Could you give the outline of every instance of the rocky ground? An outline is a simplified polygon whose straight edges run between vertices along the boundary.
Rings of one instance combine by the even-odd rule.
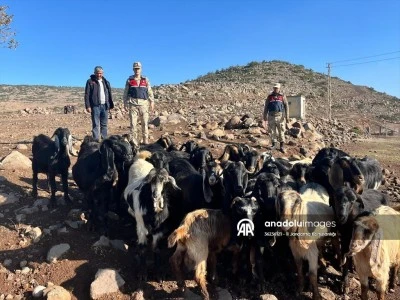
[[[77,114],[63,115],[62,110],[66,102],[55,97],[52,102],[29,101],[2,101],[6,108],[0,115],[0,155],[3,159],[0,168],[0,299],[32,299],[34,294],[40,294],[41,286],[46,287],[46,299],[140,299],[143,293],[145,299],[181,299],[181,295],[176,291],[176,283],[168,272],[166,282],[157,283],[155,274],[160,270],[152,270],[146,282],[137,281],[133,258],[136,251],[132,233],[135,227],[128,223],[122,225],[116,220],[112,221],[113,232],[109,239],[102,239],[95,233],[87,231],[80,216],[83,197],[71,180],[70,187],[74,202],[72,206],[62,205],[62,193],[58,194],[60,202],[59,208],[51,210],[48,206],[49,195],[44,175],[39,178],[39,199],[35,200],[30,196],[32,180],[30,163],[32,136],[42,133],[51,135],[57,127],[68,127],[79,140],[90,133],[90,116],[84,113],[82,103],[77,104]],[[198,101],[193,98],[177,98],[166,96],[157,103],[157,110],[152,117],[151,134],[153,141],[163,134],[169,134],[178,145],[192,138],[202,145],[210,147],[215,156],[220,155],[227,143],[244,142],[261,152],[269,145],[268,137],[259,125],[263,102],[252,103],[249,99],[238,99],[235,103],[228,99],[205,99]],[[395,138],[366,139],[363,132],[355,131],[353,125],[336,119],[329,122],[314,116],[303,120],[291,120],[288,136],[287,154],[272,153],[277,156],[285,156],[291,159],[313,157],[318,150],[331,144],[358,156],[374,156],[380,160],[387,176],[387,183],[381,189],[390,195],[392,203],[400,201],[399,189],[400,159],[398,152],[400,142]],[[295,287],[293,264],[288,256],[288,269],[283,273],[267,267],[267,295],[263,295],[263,299],[293,299]],[[229,270],[225,261],[229,259],[229,253],[221,256],[219,267],[220,279],[218,293],[222,299],[260,299],[260,294],[250,287],[240,288],[230,281]],[[331,267],[319,277],[322,295],[326,299],[339,299],[337,286],[338,272]],[[128,133],[129,120],[118,100],[117,108],[112,112],[109,127],[110,134]],[[358,299],[360,294],[359,283],[355,274],[351,281],[351,292],[345,299]],[[185,298],[194,300],[199,291],[193,281],[187,280],[190,291]],[[388,299],[400,299],[400,290],[397,286],[395,294],[388,294]],[[311,294],[307,291],[302,298],[311,300]],[[11,159],[10,153],[18,159]],[[370,293],[371,299],[376,297]]]

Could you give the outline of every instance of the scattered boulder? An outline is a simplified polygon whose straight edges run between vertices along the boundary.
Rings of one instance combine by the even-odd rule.
[[[69,292],[64,288],[63,287],[54,285],[55,286],[50,286],[43,290],[43,296],[46,297],[47,300],[71,300],[71,296]]]
[[[231,118],[225,125],[225,129],[238,129],[240,126],[241,122],[242,122],[240,117],[239,116],[235,116]]]
[[[0,169],[6,170],[27,169],[31,169],[32,167],[32,163],[30,159],[26,156],[15,150],[1,160],[0,165]]]
[[[121,286],[122,286],[126,283],[116,270],[112,269],[99,269],[95,276],[95,280],[91,284],[90,289],[90,293],[91,299],[97,299],[106,294],[117,292]]]
[[[64,243],[52,247],[49,251],[47,255],[47,260],[49,263],[53,263],[55,262],[64,254],[70,249],[70,245],[65,243]]]

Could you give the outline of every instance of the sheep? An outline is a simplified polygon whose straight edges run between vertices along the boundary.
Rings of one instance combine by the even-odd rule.
[[[348,251],[350,243],[353,223],[355,218],[361,213],[365,211],[371,211],[382,205],[388,205],[388,197],[379,191],[370,189],[364,190],[363,194],[359,195],[354,190],[347,186],[344,186],[339,188],[335,191],[333,205],[336,220],[338,224],[337,229],[340,234],[341,251],[342,267],[342,275],[341,292],[344,293],[348,290],[348,273],[350,268],[351,260],[346,261],[344,256]]]
[[[68,128],[60,128],[62,127],[56,129],[52,137],[51,138],[42,134],[34,137],[32,147],[32,165],[33,179],[32,184],[33,188],[32,193],[33,197],[37,198],[37,193],[38,173],[46,173],[50,183],[51,193],[51,205],[55,206],[57,205],[55,196],[57,187],[56,186],[55,176],[60,174],[62,182],[64,194],[64,198],[67,203],[71,203],[71,202],[68,192],[68,171],[71,164],[70,155],[78,156],[77,152],[72,145],[72,136]]]
[[[393,209],[387,206],[381,206],[371,212],[366,212],[359,215],[354,221],[352,237],[350,243],[350,248],[346,256],[353,258],[356,271],[359,276],[361,285],[361,300],[368,300],[368,292],[369,286],[368,277],[372,277],[376,279],[377,285],[377,295],[379,300],[384,300],[389,278],[389,272],[391,271],[389,286],[389,291],[394,291],[395,282],[400,265],[400,213]]]
[[[312,287],[313,295],[313,299],[321,299],[318,289],[317,278],[319,247],[324,246],[324,239],[331,236],[334,237],[336,233],[331,231],[335,225],[334,214],[332,208],[328,205],[324,199],[317,196],[327,193],[322,186],[318,186],[318,191],[311,193],[314,197],[308,198],[306,194],[302,196],[295,191],[290,190],[282,192],[278,197],[276,205],[278,220],[282,222],[282,230],[288,233],[289,237],[289,245],[291,250],[297,267],[298,279],[298,293],[302,292],[304,286],[303,269],[303,259],[307,260],[309,264],[309,276]]]
[[[219,210],[205,209],[199,209],[187,214],[181,224],[168,238],[168,247],[171,248],[177,243],[176,249],[169,261],[177,279],[178,287],[183,290],[185,289],[183,276],[181,271],[183,263],[187,267],[195,270],[195,281],[200,286],[203,299],[210,299],[209,293],[207,289],[206,275],[207,271],[207,260],[211,269],[211,278],[215,279],[216,273],[216,255],[224,249],[228,243],[230,238],[230,219]]]

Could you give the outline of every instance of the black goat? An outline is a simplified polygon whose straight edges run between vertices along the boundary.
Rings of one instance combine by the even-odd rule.
[[[244,165],[242,161],[236,162],[229,161],[221,165],[224,167],[223,174],[223,182],[225,193],[223,201],[223,209],[224,213],[229,214],[230,209],[232,200],[236,197],[244,197],[245,193],[248,183],[248,172]]]
[[[82,143],[80,154],[76,163],[72,169],[73,177],[79,188],[85,195],[89,210],[90,229],[93,225],[100,230],[101,234],[107,234],[108,229],[106,216],[110,203],[110,199],[113,199],[113,191],[117,184],[119,176],[125,177],[124,173],[129,171],[129,167],[133,160],[133,154],[130,144],[119,137],[110,137],[99,144],[87,139]]]
[[[32,160],[33,182],[32,181],[33,188],[32,195],[37,198],[37,193],[38,173],[43,173],[47,174],[51,190],[51,205],[56,207],[56,199],[55,195],[56,191],[56,183],[55,176],[60,174],[62,182],[64,194],[64,198],[67,203],[71,202],[68,193],[68,170],[71,164],[69,155],[77,156],[76,150],[72,147],[72,137],[69,129],[60,127],[56,129],[52,137],[41,134],[33,138],[32,153],[33,157]]]
[[[152,152],[163,150],[170,151],[174,150],[178,150],[176,146],[173,142],[170,136],[166,135],[165,135],[161,137],[160,137],[157,141],[151,144],[143,145],[140,146],[140,150],[146,150]]]
[[[335,160],[333,159],[335,159],[339,157],[347,156],[349,157],[350,155],[343,151],[339,149],[332,147],[326,147],[322,149],[317,153],[312,162],[312,165],[315,166],[323,160],[327,158]]]
[[[384,179],[382,171],[382,168],[376,159],[367,157],[361,159],[346,157],[340,157],[335,160],[329,172],[329,181],[333,188],[337,188],[341,186],[347,181],[353,189],[358,193],[362,193],[363,188],[376,189],[380,186]]]
[[[225,163],[227,160],[236,162],[241,161],[245,164],[246,169],[249,171],[249,174],[253,174],[256,170],[260,169],[259,164],[260,155],[256,150],[252,150],[247,144],[228,144],[225,148],[223,153],[218,160],[222,163]]]
[[[75,114],[75,106],[73,105],[65,105],[64,108],[64,114],[68,114],[70,113]]]
[[[259,246],[264,244],[264,219],[258,203],[255,197],[236,197],[232,200],[230,213],[231,221],[231,234],[235,237],[234,241],[236,246],[230,248],[233,252],[233,258],[232,265],[234,278],[238,280],[239,274],[239,261],[241,267],[244,272],[244,276],[240,275],[245,280],[241,280],[238,286],[242,291],[245,287],[244,285],[245,281],[258,280],[262,287],[260,288],[264,289],[264,275],[262,253],[262,247]]]
[[[213,157],[211,151],[205,147],[197,147],[191,152],[190,157],[190,161],[196,170],[204,169],[205,168],[207,163],[211,161],[213,161]]]
[[[195,141],[191,140],[186,142],[179,148],[179,151],[183,151],[189,154],[191,154],[195,149],[199,147],[197,143]]]
[[[349,251],[350,239],[351,241],[353,224],[356,217],[361,213],[367,211],[371,211],[380,206],[388,204],[388,199],[384,194],[376,190],[367,189],[359,196],[354,190],[349,187],[343,186],[335,190],[333,208],[335,213],[335,217],[338,223],[338,227],[337,228],[341,236],[340,243],[341,241],[341,247],[342,259],[344,259],[344,255]],[[342,281],[342,292],[344,292],[348,285],[348,273],[350,266],[350,260],[343,262]]]
[[[190,162],[184,159],[173,159],[169,164],[170,173],[176,180],[178,186],[182,189],[181,202],[181,206],[184,214],[185,214],[196,209],[205,208],[213,208],[212,197],[212,192],[209,185],[203,183],[206,179],[205,170],[202,170],[202,174],[195,170],[193,166],[190,163]]]

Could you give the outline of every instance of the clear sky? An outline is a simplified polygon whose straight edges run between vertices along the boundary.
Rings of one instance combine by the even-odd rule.
[[[148,76],[153,85],[183,82],[220,69],[235,65],[245,65],[251,61],[280,60],[302,65],[322,73],[327,73],[326,63],[369,56],[373,58],[333,64],[332,75],[355,84],[364,85],[400,98],[400,0],[294,0],[290,1],[244,0],[141,0],[2,0],[0,5],[9,5],[8,13],[14,14],[13,28],[17,33],[18,47],[15,51],[0,47],[0,84],[33,84],[82,87],[97,64],[104,68],[105,75],[113,87],[123,87],[128,76],[132,74],[132,62],[142,61],[144,75]],[[356,65],[338,67],[339,65],[361,63]],[[374,63],[362,63],[373,60],[382,60]]]

